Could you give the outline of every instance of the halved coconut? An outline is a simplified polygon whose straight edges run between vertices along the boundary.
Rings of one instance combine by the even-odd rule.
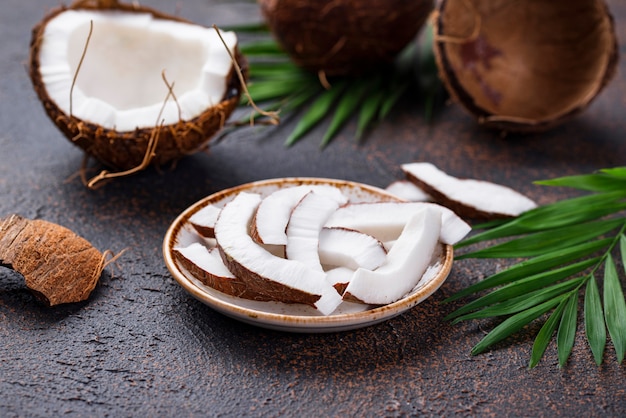
[[[411,163],[402,165],[402,169],[405,173],[408,179],[414,182],[441,204],[452,209],[462,217],[472,219],[493,219],[514,217],[537,206],[534,201],[509,187],[485,181],[470,179],[460,179],[449,175],[430,163]]]
[[[511,131],[538,131],[547,129],[564,121],[586,108],[605,86],[615,73],[618,57],[617,39],[612,17],[604,0],[580,0],[558,1],[532,0],[523,1],[507,0],[480,1],[476,0],[457,1],[443,0],[437,3],[434,50],[441,78],[453,98],[478,119],[485,126]]]
[[[439,242],[439,235],[441,228],[441,216],[439,212],[431,207],[425,206],[413,215],[404,228],[401,234],[387,255],[387,260],[382,266],[375,270],[360,268],[356,270],[345,290],[343,297],[347,300],[379,305],[388,304],[398,300],[416,286],[429,265],[436,247]]]
[[[219,252],[215,247],[210,249],[199,243],[193,243],[185,247],[178,247],[173,249],[178,261],[196,278],[204,284],[224,293],[238,297],[254,300],[265,301],[271,300],[266,295],[257,292],[251,291],[245,283],[233,275],[224,264]]]
[[[30,75],[35,89],[49,117],[72,142],[106,165],[121,170],[128,170],[147,165],[146,161],[155,165],[168,163],[206,147],[209,140],[224,124],[238,103],[241,92],[241,83],[235,71],[229,51],[235,56],[241,67],[245,67],[244,59],[237,51],[237,39],[234,33],[222,33],[223,43],[215,29],[209,28],[135,4],[122,4],[115,0],[76,1],[72,6],[55,9],[34,27],[31,40]]]
[[[249,228],[254,214],[262,199],[259,194],[241,192],[231,201],[225,205],[215,225],[215,235],[221,255],[228,269],[245,283],[250,290],[269,296],[272,300],[289,303],[301,303],[313,306],[325,315],[331,314],[341,302],[341,297],[336,290],[327,280],[324,272],[314,269],[299,261],[280,258],[272,254],[254,241],[249,234]]]

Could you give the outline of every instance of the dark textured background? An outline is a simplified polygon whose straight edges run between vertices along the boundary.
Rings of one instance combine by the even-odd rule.
[[[545,204],[563,195],[563,191],[532,186],[531,181],[626,164],[626,48],[620,47],[620,70],[609,86],[583,115],[549,133],[508,138],[482,130],[456,105],[447,106],[430,126],[424,120],[420,100],[407,100],[360,145],[353,143],[354,121],[324,152],[317,149],[323,127],[289,150],[282,145],[292,123],[276,129],[245,129],[229,136],[206,153],[183,159],[174,171],[149,170],[90,192],[76,177],[83,157],[47,119],[32,89],[26,69],[30,29],[56,1],[3,0],[0,21],[0,214],[16,213],[60,223],[90,240],[98,249],[129,250],[104,272],[98,287],[88,302],[48,309],[37,304],[18,274],[0,267],[0,416],[94,416],[293,415],[297,410],[309,415],[363,415],[528,416],[547,415],[624,416],[626,412],[625,366],[618,366],[611,345],[607,348],[604,365],[596,368],[579,327],[574,350],[566,369],[558,369],[555,348],[551,344],[542,363],[530,372],[526,367],[533,339],[523,334],[482,355],[471,357],[468,351],[492,325],[488,322],[474,322],[453,326],[442,319],[454,307],[439,304],[443,298],[498,269],[497,262],[457,261],[447,282],[432,298],[401,316],[377,326],[344,333],[313,335],[295,335],[264,330],[226,318],[187,295],[170,276],[161,257],[162,239],[169,224],[186,207],[215,191],[250,181],[283,176],[315,176],[354,180],[384,187],[401,176],[399,163],[428,160],[452,174],[506,183]],[[223,25],[257,18],[255,3],[200,0],[141,2],[205,25]],[[620,0],[610,0],[620,42],[626,46],[626,5]]]

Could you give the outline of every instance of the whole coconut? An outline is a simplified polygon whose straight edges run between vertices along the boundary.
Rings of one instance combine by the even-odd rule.
[[[322,72],[328,76],[362,73],[382,64],[391,62],[408,43],[413,40],[434,7],[431,0],[258,0],[263,14],[278,43],[282,46],[296,64],[314,72]]]
[[[585,109],[607,84],[615,72],[618,57],[616,36],[612,17],[604,0],[493,0],[489,1],[471,0],[442,0],[437,6],[436,13],[434,50],[441,78],[452,97],[486,126],[509,131],[541,131],[557,125]]]

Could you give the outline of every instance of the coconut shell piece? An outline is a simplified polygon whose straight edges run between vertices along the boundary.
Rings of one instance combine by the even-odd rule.
[[[222,128],[230,115],[238,105],[242,90],[240,79],[233,67],[227,77],[225,93],[221,101],[190,120],[179,120],[178,122],[161,126],[156,118],[152,127],[146,127],[125,131],[107,128],[88,120],[83,120],[62,110],[49,95],[39,70],[42,37],[47,24],[60,14],[70,10],[105,11],[117,11],[123,13],[140,13],[152,15],[156,19],[187,23],[193,23],[178,17],[169,15],[147,7],[141,6],[136,2],[129,4],[120,3],[116,0],[85,0],[76,2],[69,6],[62,6],[51,11],[33,28],[30,49],[30,75],[34,88],[48,116],[70,141],[85,151],[87,155],[94,157],[108,167],[119,170],[130,170],[144,167],[148,165],[161,166],[178,160],[182,157],[206,148],[211,137]],[[244,58],[237,49],[232,53],[244,76],[247,74],[247,65]]]
[[[432,0],[275,0],[258,0],[263,14],[274,36],[296,64],[314,72],[322,72],[329,76],[361,73],[383,64],[391,62],[408,43],[413,40],[434,6]]]
[[[42,220],[30,220],[17,215],[11,215],[0,219],[0,264],[21,273],[25,279],[26,285],[38,299],[49,306],[86,300],[97,284],[104,266],[104,256],[87,241],[63,226]]]
[[[543,131],[559,124],[584,110],[606,85],[615,73],[618,59],[618,48],[613,19],[604,0],[581,0],[559,1],[530,0],[526,1],[502,0],[485,1],[473,0],[451,1],[443,0],[437,4],[435,25],[434,50],[440,76],[450,95],[485,126],[506,131]]]

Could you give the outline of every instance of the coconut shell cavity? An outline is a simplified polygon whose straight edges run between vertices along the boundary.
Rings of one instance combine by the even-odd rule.
[[[603,0],[546,1],[540,0],[520,1],[502,0],[488,1],[467,0],[457,1],[442,0],[438,3],[435,30],[435,53],[441,77],[451,96],[473,115],[485,126],[508,131],[541,131],[557,125],[584,110],[606,85],[615,72],[618,57],[616,36],[612,16]]]

